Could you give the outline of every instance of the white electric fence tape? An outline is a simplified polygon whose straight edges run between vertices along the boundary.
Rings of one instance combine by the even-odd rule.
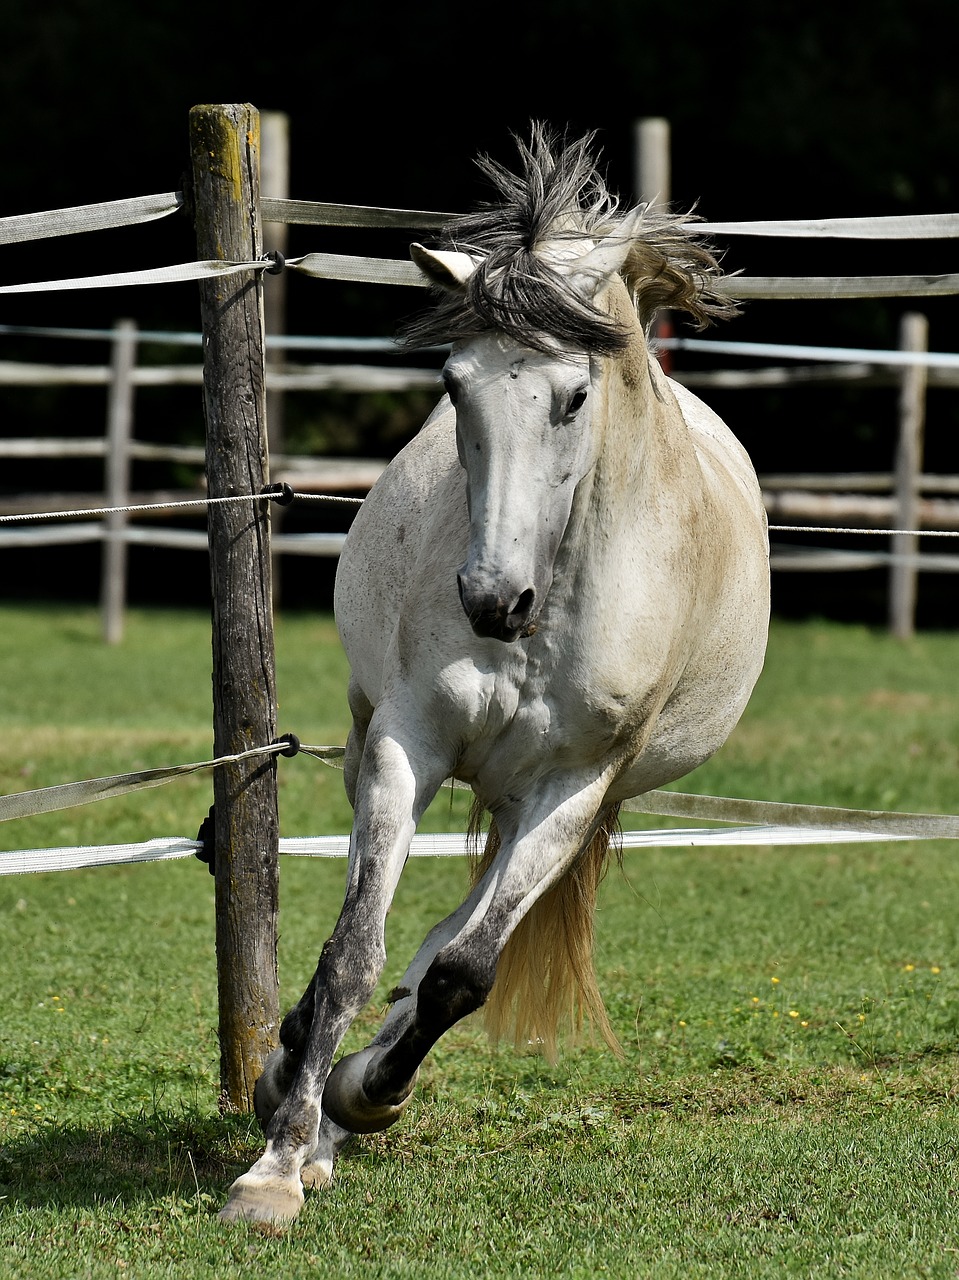
[[[959,237],[959,214],[943,214],[739,222],[690,222],[687,229],[697,233],[805,238],[898,239],[934,239]],[[0,243],[21,243],[44,238],[126,226],[161,218],[180,210],[186,203],[182,192],[173,192],[0,218]],[[376,228],[425,229],[439,228],[455,218],[453,213],[358,206],[262,197],[260,207],[263,220],[290,224]]]
[[[614,843],[621,849],[813,845],[911,840],[909,835],[886,835],[826,828],[806,830],[770,825],[723,829],[663,829],[622,833]],[[170,836],[136,844],[45,848],[0,853],[0,875],[38,873],[157,861],[168,861],[196,855],[204,847],[199,841]],[[348,856],[350,836],[280,838],[278,846],[280,855],[337,858]],[[410,857],[461,857],[467,854],[467,838],[464,833],[415,834],[410,849]]]
[[[836,218],[805,220],[756,221],[747,223],[725,222],[705,222],[688,224],[691,231],[709,235],[716,234],[802,238],[897,239],[934,239],[959,237],[959,214],[945,214],[928,215],[901,215],[855,218]]]
[[[780,846],[959,838],[959,816],[859,810],[747,800],[655,790],[624,802],[622,811],[695,818],[710,821],[753,824],[746,827],[623,832],[618,842],[621,848]],[[283,739],[269,746],[218,759],[67,784],[0,797],[0,820],[57,810],[163,784],[190,773],[259,756],[290,752],[290,739]],[[204,847],[200,841],[170,836],[135,844],[32,849],[0,853],[0,875],[62,870],[180,858],[195,854]],[[278,851],[284,854],[320,857],[347,856],[349,836],[281,838]],[[415,835],[410,856],[463,856],[467,851],[467,837],[462,833]],[[343,758],[343,747],[297,745],[299,751],[336,767]],[[467,785],[453,781],[451,786],[468,791]]]
[[[942,239],[959,237],[959,213],[868,218],[689,223],[691,231],[707,234],[869,239]],[[0,219],[0,245],[131,225],[158,219],[178,211],[184,204],[183,193],[176,192],[14,216]],[[717,286],[740,299],[917,296],[959,293],[959,274],[899,277],[852,277],[844,279],[734,276]],[[416,211],[368,208],[290,200],[263,199],[260,205],[264,220],[346,226],[428,228],[444,225],[454,215]],[[203,262],[97,276],[1,286],[0,293],[20,293],[176,282],[274,267],[273,261],[246,263]],[[316,253],[286,262],[290,268],[318,278],[424,287],[428,281],[411,262]]]
[[[21,243],[39,239],[114,228],[156,220],[178,211],[184,202],[181,193],[163,193],[163,194],[0,218],[0,244]]]
[[[715,289],[733,299],[745,301],[766,299],[789,300],[827,300],[845,298],[945,296],[959,294],[959,274],[936,274],[935,275],[830,277],[768,277],[732,275],[715,282]]]
[[[158,787],[176,778],[224,764],[232,764],[263,755],[276,755],[289,748],[289,742],[281,742],[214,760],[197,762],[176,766],[152,769],[80,781],[0,796],[0,822],[64,809],[140,790]]]
[[[658,339],[656,345],[669,350],[681,350],[704,354],[722,354],[740,357],[779,358],[843,363],[854,362],[892,366],[921,366],[959,369],[959,354],[922,351],[884,350],[857,348],[823,347],[803,344],[774,344],[681,338]]]
[[[732,298],[747,300],[768,298],[785,299],[819,299],[959,295],[959,274],[831,278],[755,277],[735,275],[716,282],[715,288]],[[209,260],[165,267],[88,277],[0,286],[0,295],[182,282],[275,268],[274,261],[226,262]],[[429,281],[411,261],[320,253],[311,253],[297,259],[286,259],[285,266],[313,278],[414,287],[428,287]]]
[[[183,282],[215,277],[220,277],[264,269],[272,265],[269,261],[247,263],[212,260],[88,277],[44,281],[4,286],[0,287],[0,293],[9,294],[63,291]]]

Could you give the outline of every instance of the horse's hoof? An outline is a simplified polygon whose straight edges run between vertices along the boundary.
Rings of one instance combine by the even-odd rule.
[[[327,1079],[322,1098],[322,1108],[327,1117],[345,1130],[360,1134],[377,1132],[386,1129],[398,1120],[412,1096],[412,1090],[397,1103],[376,1104],[369,1099],[363,1086],[364,1075],[371,1061],[384,1050],[370,1047],[344,1057],[335,1065]]]
[[[289,1183],[275,1178],[262,1179],[246,1174],[235,1181],[230,1189],[228,1200],[217,1216],[224,1222],[245,1222],[269,1224],[288,1224],[295,1220],[304,1202],[304,1195],[300,1188],[292,1188]]]
[[[322,1190],[331,1185],[333,1178],[333,1160],[319,1160],[305,1165],[301,1171],[301,1180],[305,1188]]]

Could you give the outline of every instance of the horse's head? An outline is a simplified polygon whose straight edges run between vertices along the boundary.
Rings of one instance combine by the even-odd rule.
[[[442,250],[412,246],[412,258],[441,295],[432,311],[406,328],[409,345],[453,344],[443,377],[455,410],[459,455],[466,471],[470,516],[470,551],[458,577],[463,605],[476,633],[510,642],[530,632],[552,584],[555,559],[570,517],[575,488],[594,465],[602,445],[605,409],[600,405],[606,359],[642,343],[642,330],[662,306],[685,310],[701,323],[731,310],[727,299],[717,298],[709,285],[719,268],[707,249],[694,244],[681,217],[649,214],[642,208],[622,213],[595,168],[590,152],[591,136],[561,147],[541,126],[534,126],[529,146],[518,142],[523,171],[515,176],[489,159],[479,163],[502,195],[502,203],[453,219],[444,230]],[[615,307],[607,284],[618,275],[626,284]]]
[[[456,346],[444,370],[444,382],[455,409],[458,454],[466,473],[470,528],[469,554],[457,577],[461,601],[475,633],[511,642],[532,628],[552,582],[554,560],[569,517],[575,487],[594,461],[591,427],[592,370],[586,353],[573,353],[566,359],[549,358],[494,333]]]
[[[567,526],[577,485],[597,462],[602,425],[595,411],[603,365],[582,346],[540,342],[534,347],[500,330],[489,330],[455,342],[443,372],[443,382],[455,411],[458,457],[466,472],[470,533],[468,556],[458,575],[460,599],[475,634],[508,642],[531,633],[552,584],[555,558]],[[563,276],[567,287],[591,303],[628,252],[629,240],[621,233],[583,251],[549,255],[550,269]],[[429,251],[416,244],[411,251],[415,262],[434,283],[453,290],[464,290],[478,263],[466,253]]]

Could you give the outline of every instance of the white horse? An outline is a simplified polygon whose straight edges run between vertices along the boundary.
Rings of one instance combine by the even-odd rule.
[[[387,470],[356,517],[340,561],[334,606],[351,669],[346,785],[355,813],[344,906],[307,991],[286,1019],[257,1088],[256,1108],[268,1136],[265,1154],[232,1187],[223,1218],[288,1222],[303,1205],[303,1187],[329,1182],[336,1152],[349,1135],[386,1128],[407,1106],[424,1055],[448,1028],[489,1001],[498,1031],[515,1018],[518,1034],[553,1045],[561,1018],[590,1019],[614,1043],[591,970],[592,908],[619,802],[683,776],[721,747],[743,710],[763,663],[768,617],[768,551],[764,510],[754,470],[736,439],[706,406],[663,374],[648,348],[644,328],[661,305],[688,311],[701,323],[732,310],[712,288],[719,268],[677,217],[618,212],[589,158],[590,138],[562,146],[535,125],[518,176],[482,160],[502,200],[450,225],[444,249],[412,248],[413,259],[442,296],[435,309],[410,327],[409,341],[453,343],[443,374],[446,394],[422,430]],[[384,923],[418,820],[450,775],[467,782],[493,821],[486,855],[464,904],[431,931],[393,994],[387,1019],[368,1048],[331,1064],[343,1035],[372,994],[385,960]]]

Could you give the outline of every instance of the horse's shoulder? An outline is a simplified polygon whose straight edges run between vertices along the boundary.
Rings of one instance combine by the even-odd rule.
[[[720,416],[684,385],[664,375],[667,384],[677,402],[683,417],[689,429],[696,435],[702,435],[724,443],[730,438],[734,438],[729,428]]]
[[[386,490],[401,489],[407,497],[424,496],[431,490],[437,478],[455,459],[455,414],[446,396],[437,405],[418,432],[395,457],[386,469],[377,484]]]
[[[714,462],[718,463],[738,478],[754,496],[758,496],[759,490],[753,464],[746,450],[733,432],[718,414],[686,387],[670,378],[665,378],[678,406],[700,458],[705,454]]]

